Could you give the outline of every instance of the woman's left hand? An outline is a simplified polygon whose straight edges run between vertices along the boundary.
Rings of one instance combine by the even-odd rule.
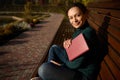
[[[71,39],[67,39],[69,40],[65,40],[63,43],[63,47],[65,48],[69,48],[71,44]]]

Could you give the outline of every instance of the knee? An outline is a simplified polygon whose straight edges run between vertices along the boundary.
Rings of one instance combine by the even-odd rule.
[[[53,45],[51,46],[49,51],[51,52],[52,51],[56,51],[56,48],[58,51],[59,47],[58,45]]]
[[[59,46],[54,44],[54,45],[51,46],[50,50],[55,50],[59,51],[59,50],[63,49],[63,48]]]
[[[57,45],[55,45],[55,44],[51,46],[51,48],[55,48],[59,46]]]
[[[38,71],[38,75],[41,77],[44,76],[44,75],[46,71],[46,63],[44,63],[39,67]]]
[[[42,79],[46,78],[49,73],[49,71],[50,63],[44,63],[39,67],[38,71],[38,75],[42,78],[44,78]]]

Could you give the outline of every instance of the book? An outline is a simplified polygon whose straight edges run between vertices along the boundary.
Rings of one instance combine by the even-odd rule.
[[[68,57],[69,61],[71,61],[83,54],[89,50],[89,48],[85,39],[82,33],[80,34],[72,40],[72,44],[68,47],[70,48],[66,48],[66,50]]]

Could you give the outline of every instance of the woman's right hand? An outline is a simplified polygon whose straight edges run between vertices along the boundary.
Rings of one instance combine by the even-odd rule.
[[[63,43],[63,47],[65,48],[69,48],[71,44],[71,39],[67,39],[69,40],[65,40]]]

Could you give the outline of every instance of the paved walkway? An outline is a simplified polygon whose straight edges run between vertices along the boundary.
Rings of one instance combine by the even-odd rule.
[[[35,26],[38,26],[29,31],[23,33],[14,39],[10,41],[5,45],[4,46],[0,46],[0,80],[30,80],[35,70],[40,62],[40,61],[45,54],[51,43],[62,21],[64,17],[63,15],[59,14],[51,14],[51,17],[48,18],[43,21],[39,24]]]

